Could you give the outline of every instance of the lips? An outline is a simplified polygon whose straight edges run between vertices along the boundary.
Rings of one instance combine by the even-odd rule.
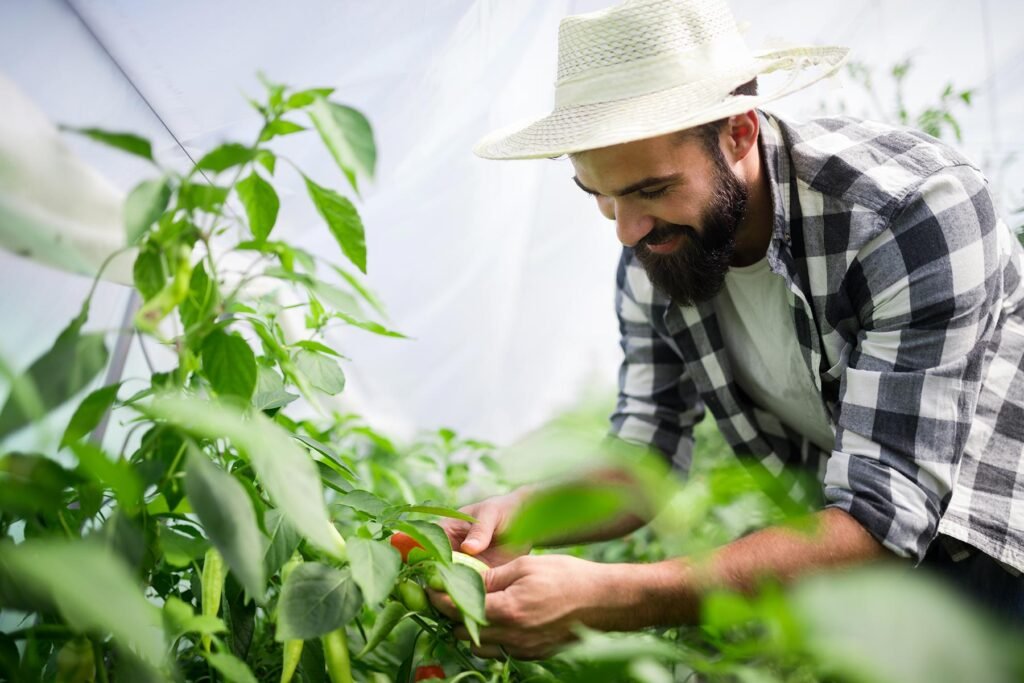
[[[680,244],[687,230],[685,227],[666,227],[653,229],[641,242],[642,248],[652,253],[659,254],[665,254],[673,252]]]

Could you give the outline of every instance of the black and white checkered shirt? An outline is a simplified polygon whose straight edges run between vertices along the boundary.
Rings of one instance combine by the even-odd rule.
[[[793,124],[762,112],[760,146],[774,204],[774,229],[767,255],[771,270],[784,278],[803,360],[837,433],[833,450],[828,454],[757,405],[736,385],[712,301],[690,307],[676,306],[652,286],[630,249],[624,249],[619,267],[616,303],[624,352],[618,406],[612,417],[612,433],[623,439],[655,446],[685,472],[691,463],[693,426],[708,408],[737,455],[749,457],[774,474],[796,464],[811,469],[821,483],[825,505],[846,510],[892,552],[920,561],[938,533],[966,543],[1009,566],[1024,568],[1024,250],[997,215],[981,171],[957,153],[922,133],[844,118]]]

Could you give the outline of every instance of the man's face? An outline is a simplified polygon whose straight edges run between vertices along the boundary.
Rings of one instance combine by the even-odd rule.
[[[717,144],[712,147],[694,135],[680,139],[678,133],[584,152],[572,157],[578,186],[594,196],[603,215],[616,222],[617,236],[624,246],[631,247],[654,285],[678,304],[688,306],[710,299],[720,290],[733,256],[736,232],[745,214],[749,189],[728,166]]]

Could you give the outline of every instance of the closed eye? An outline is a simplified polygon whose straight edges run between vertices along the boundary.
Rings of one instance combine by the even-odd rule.
[[[668,190],[670,186],[666,186],[659,189],[651,191],[641,190],[637,190],[637,195],[644,199],[655,199],[660,197],[664,195]]]

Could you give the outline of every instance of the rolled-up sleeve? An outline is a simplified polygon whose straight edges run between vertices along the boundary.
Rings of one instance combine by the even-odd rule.
[[[675,349],[655,328],[651,319],[651,290],[641,267],[634,262],[629,251],[625,250],[619,264],[617,276],[616,308],[620,332],[620,342],[624,355],[618,378],[618,399],[616,408],[611,417],[611,435],[629,442],[655,448],[669,460],[674,468],[685,474],[690,468],[693,446],[693,427],[703,416],[704,411],[695,386],[687,374],[684,362]]]
[[[975,169],[960,165],[931,175],[902,201],[883,231],[860,251],[848,273],[846,287],[860,318],[861,329],[841,381],[837,418],[836,447],[828,462],[824,481],[827,505],[845,510],[891,552],[920,561],[937,532],[939,518],[948,503],[980,391],[986,348],[997,319],[1002,293],[997,248],[997,221],[986,182]]]

